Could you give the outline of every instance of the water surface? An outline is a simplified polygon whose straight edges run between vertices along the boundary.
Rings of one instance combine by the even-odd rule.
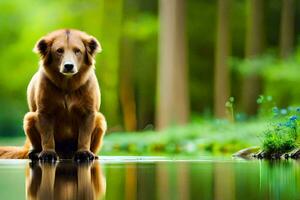
[[[275,162],[254,160],[255,161],[234,160],[230,158],[182,158],[148,157],[102,157],[100,160],[93,163],[80,165],[69,162],[63,162],[53,165],[37,163],[33,164],[25,160],[0,160],[0,195],[1,199],[53,199],[57,200],[62,199],[109,199],[120,200],[125,199],[130,200],[141,199],[145,200],[150,199],[223,199],[241,199],[245,200],[250,199],[300,199],[300,163],[296,161],[279,161]]]

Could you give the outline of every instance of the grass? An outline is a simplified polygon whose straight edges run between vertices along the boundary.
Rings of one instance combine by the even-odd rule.
[[[128,133],[124,132],[116,133],[108,133],[104,139],[104,144],[101,153],[103,155],[172,155],[179,154],[192,155],[219,154],[231,154],[236,151],[252,145],[258,145],[260,142],[259,136],[267,126],[267,122],[256,121],[232,123],[220,120],[207,120],[190,124],[186,126],[178,127],[173,127],[161,132],[151,131]],[[25,137],[18,137],[14,138],[2,137],[0,140],[0,145],[21,145],[24,143]]]
[[[298,138],[298,121],[300,112],[300,108],[291,107],[280,109],[274,106],[273,98],[269,96],[265,97],[261,95],[257,101],[260,106],[259,115],[255,120],[240,121],[235,119],[234,111],[233,107],[235,99],[231,98],[226,104],[228,115],[228,120],[206,120],[188,125],[183,127],[174,127],[160,132],[150,131],[142,133],[116,133],[109,135],[105,138],[105,144],[102,153],[110,155],[112,154],[127,153],[136,155],[155,154],[181,154],[202,155],[207,152],[211,154],[231,154],[241,149],[251,146],[260,146],[263,151],[270,154],[275,153],[283,153],[299,147]]]
[[[149,131],[141,133],[140,132],[134,133],[118,133],[110,134],[105,137],[105,143],[103,147],[102,153],[106,155],[127,153],[136,155],[153,154],[157,155],[166,154],[181,154],[202,155],[206,153],[219,154],[230,154],[244,148],[254,145],[260,145],[260,135],[267,127],[268,123],[260,121],[256,121],[233,123],[217,120],[215,121],[204,121],[200,123],[195,123],[182,127],[173,127],[161,132]]]

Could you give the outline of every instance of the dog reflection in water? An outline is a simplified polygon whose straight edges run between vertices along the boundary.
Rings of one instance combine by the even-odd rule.
[[[27,199],[30,200],[86,200],[102,199],[104,197],[106,189],[106,183],[105,178],[101,170],[100,162],[77,164],[70,162],[61,162],[56,164],[42,163],[31,163],[26,172],[26,177]]]

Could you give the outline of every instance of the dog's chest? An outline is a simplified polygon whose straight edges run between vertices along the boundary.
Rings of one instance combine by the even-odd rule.
[[[56,116],[56,123],[55,128],[56,126],[55,134],[56,132],[56,138],[64,139],[68,139],[73,138],[77,131],[77,127],[78,119],[79,119],[81,115],[78,108],[78,101],[74,96],[70,95],[63,95],[62,97],[61,95],[59,106],[57,108],[55,116]]]
[[[73,105],[74,107],[74,100],[73,100],[71,95],[64,95],[63,98],[63,102],[62,102],[64,110],[70,112],[72,108]]]
[[[82,101],[80,96],[72,94],[66,94],[62,96],[61,100],[61,104],[63,108],[63,109],[65,112],[69,112],[69,113],[75,110],[78,110],[80,107],[82,103],[81,103]]]

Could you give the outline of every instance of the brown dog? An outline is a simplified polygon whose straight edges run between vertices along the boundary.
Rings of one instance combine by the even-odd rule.
[[[16,147],[0,147],[0,158],[22,158],[39,159],[43,161],[55,161],[58,157],[63,158],[67,158],[74,157],[75,160],[80,161],[92,160],[100,149],[102,144],[102,140],[106,130],[106,122],[104,116],[98,112],[100,105],[100,92],[98,82],[94,70],[94,58],[96,53],[101,51],[101,47],[99,43],[95,38],[77,30],[71,30],[67,29],[52,32],[39,40],[34,49],[41,57],[40,66],[38,71],[33,77],[28,87],[27,95],[30,112],[27,113],[24,118],[24,128],[27,138],[24,147],[20,148]]]

